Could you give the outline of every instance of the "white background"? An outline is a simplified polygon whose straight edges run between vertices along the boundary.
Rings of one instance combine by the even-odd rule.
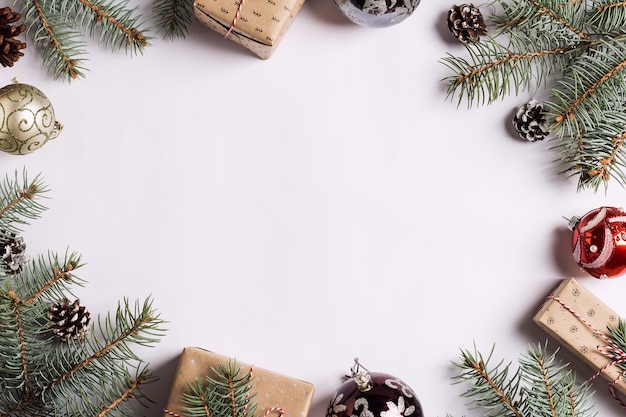
[[[530,319],[548,293],[565,277],[573,276],[623,316],[626,278],[599,281],[578,270],[572,259],[567,219],[603,205],[623,206],[626,191],[613,182],[607,193],[577,192],[575,181],[558,176],[550,143],[526,143],[511,135],[510,120],[514,108],[532,97],[530,93],[471,110],[446,100],[445,85],[440,81],[451,74],[439,60],[448,52],[464,53],[444,26],[450,2],[424,0],[410,19],[388,29],[367,29],[348,22],[330,0],[308,0],[272,58],[265,61],[196,23],[187,39],[171,42],[156,38],[142,57],[103,49],[91,41],[87,78],[67,84],[43,71],[39,54],[30,43],[25,55],[13,68],[1,70],[5,85],[15,77],[46,92],[65,128],[60,137],[29,156],[0,155],[0,164],[9,176],[25,167],[32,176],[40,172],[50,187],[47,213],[23,232],[31,254],[70,249],[81,253],[86,265],[79,273],[89,284],[76,292],[94,315],[113,311],[121,297],[142,300],[151,295],[169,330],[159,346],[140,352],[162,379],[148,390],[156,402],[145,414],[161,417],[180,353],[185,346],[197,346],[312,383],[317,387],[310,417],[324,417],[327,402],[356,357],[370,370],[391,373],[405,380],[417,392],[427,417],[481,415],[466,408],[462,386],[450,384],[460,349],[472,349],[473,343],[486,354],[495,343],[495,358],[516,361],[531,343],[542,342],[548,337]],[[595,384],[597,408],[602,416],[619,415],[602,381]],[[591,376],[591,371],[563,349],[562,355],[583,377]],[[141,6],[148,15],[150,3]]]

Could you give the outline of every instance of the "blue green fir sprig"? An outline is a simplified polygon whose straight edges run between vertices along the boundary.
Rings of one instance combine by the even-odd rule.
[[[578,177],[577,190],[590,189],[595,192],[602,187],[606,190],[610,180],[626,186],[626,154],[624,150],[626,137],[626,2],[614,0],[495,0],[481,9],[491,11],[485,18],[487,33],[478,39],[469,39],[463,43],[466,53],[463,57],[449,53],[441,60],[453,73],[444,79],[447,85],[449,99],[456,99],[459,105],[465,101],[469,107],[490,104],[507,96],[525,93],[540,96],[549,130],[559,174],[569,177]]]
[[[253,370],[242,370],[235,360],[229,360],[227,364],[219,364],[217,369],[211,367],[210,372],[213,376],[207,376],[203,379],[199,378],[189,383],[188,390],[182,394],[182,401],[186,404],[184,417],[256,417],[258,406],[256,400],[256,393],[252,391]]]
[[[68,82],[86,76],[89,37],[100,46],[113,50],[122,50],[131,56],[141,54],[154,38],[154,33],[159,33],[163,38],[173,40],[186,37],[193,19],[193,0],[153,0],[150,16],[144,17],[139,7],[130,5],[128,0],[14,0],[26,28],[26,35],[41,55],[43,65],[54,77]]]
[[[493,348],[486,357],[474,347],[473,351],[461,350],[460,361],[452,363],[460,372],[454,379],[455,383],[469,386],[461,395],[469,401],[468,406],[472,409],[481,409],[486,416],[536,417],[593,417],[598,415],[590,401],[593,393],[588,382],[577,383],[576,376],[566,364],[557,359],[557,351],[548,354],[548,343],[533,345],[518,359],[519,365],[517,369],[513,369],[511,362],[499,361],[492,364]]]
[[[42,215],[47,208],[42,204],[49,192],[40,175],[30,179],[25,170],[22,175],[7,176],[0,186],[0,341],[0,416],[13,417],[52,416],[126,416],[136,414],[138,405],[148,400],[145,391],[146,385],[156,380],[147,363],[138,356],[138,347],[151,347],[164,335],[163,322],[150,297],[134,303],[125,298],[119,301],[116,310],[92,321],[84,306],[69,302],[75,288],[85,286],[87,282],[78,276],[84,263],[77,252],[58,253],[50,250],[47,254],[30,257],[26,252],[26,245],[20,235],[25,226]]]

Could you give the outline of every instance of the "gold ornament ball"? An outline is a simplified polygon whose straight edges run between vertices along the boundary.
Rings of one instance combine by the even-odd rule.
[[[0,89],[0,150],[11,154],[20,155],[28,154],[43,146],[48,141],[57,137],[64,126],[56,120],[54,110],[50,101],[42,91],[31,85],[20,83],[13,83]]]

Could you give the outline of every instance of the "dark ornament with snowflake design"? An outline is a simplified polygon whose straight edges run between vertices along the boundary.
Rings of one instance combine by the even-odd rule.
[[[351,374],[348,378],[335,392],[328,407],[326,417],[423,417],[422,407],[414,391],[404,382],[398,378],[388,374],[368,371],[355,360],[355,365],[351,370]]]

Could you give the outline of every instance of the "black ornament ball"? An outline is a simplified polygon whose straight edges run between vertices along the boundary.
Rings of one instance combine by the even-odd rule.
[[[409,17],[414,11],[419,4],[421,0],[335,0],[335,3],[339,9],[348,19],[357,24],[368,27],[379,28],[391,26],[399,23]]]
[[[423,417],[422,407],[415,393],[407,384],[397,377],[388,374],[361,370],[355,373],[337,389],[332,398],[328,407],[326,417]]]

